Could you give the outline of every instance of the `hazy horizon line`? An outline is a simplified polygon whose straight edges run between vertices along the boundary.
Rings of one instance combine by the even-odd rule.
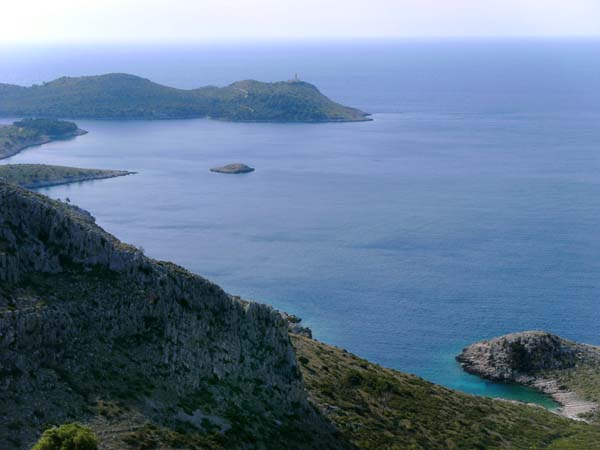
[[[99,46],[120,46],[124,45],[133,46],[171,46],[236,45],[275,44],[282,45],[308,43],[317,44],[325,42],[367,43],[378,42],[410,42],[477,41],[600,41],[600,34],[596,35],[455,35],[421,36],[373,37],[356,36],[289,38],[218,39],[192,40],[149,40],[145,41],[135,40],[110,41],[104,40],[84,40],[75,44],[71,41],[62,40],[52,41],[30,41],[0,42],[0,48],[13,47],[39,47],[62,46],[78,47],[90,45]]]

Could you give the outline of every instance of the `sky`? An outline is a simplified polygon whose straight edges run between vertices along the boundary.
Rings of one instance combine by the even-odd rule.
[[[264,41],[335,38],[419,38],[442,37],[514,37],[518,36],[539,37],[600,37],[600,0],[5,0],[0,10],[0,43],[77,43],[160,42],[164,43],[232,41]]]

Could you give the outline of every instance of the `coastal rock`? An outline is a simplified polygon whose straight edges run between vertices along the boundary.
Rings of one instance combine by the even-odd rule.
[[[255,169],[244,164],[240,163],[235,163],[222,166],[211,168],[211,172],[230,174],[239,174],[253,172]]]
[[[528,331],[515,333],[476,343],[465,348],[456,358],[461,364],[465,371],[495,381],[516,381],[521,382],[530,379],[537,373],[547,370],[565,369],[573,367],[579,362],[586,361],[593,357],[594,348],[563,339],[555,335],[542,331]]]

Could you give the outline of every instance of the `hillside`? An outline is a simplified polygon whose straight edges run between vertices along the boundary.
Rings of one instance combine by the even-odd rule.
[[[15,122],[11,125],[0,125],[0,159],[9,157],[28,147],[45,144],[57,140],[63,140],[86,134],[87,132],[78,128],[76,123],[58,120],[32,119],[25,119],[20,121]]]
[[[174,119],[202,117],[235,121],[328,122],[363,121],[367,115],[359,110],[339,105],[320,93],[316,87],[308,83],[297,81],[266,83],[250,80],[237,82],[225,87],[207,87],[190,90],[178,89],[161,85],[140,77],[126,74],[108,74],[96,76],[76,77],[65,77],[40,85],[28,87],[0,84],[0,116],[27,116],[53,118],[129,119]]]
[[[0,449],[28,449],[47,426],[78,421],[86,424],[98,435],[102,449],[386,449],[592,449],[600,439],[599,427],[565,419],[538,408],[460,394],[412,376],[379,367],[346,352],[302,336],[288,336],[288,327],[300,330],[297,318],[289,317],[292,326],[272,308],[230,296],[215,285],[172,264],[153,260],[134,247],[124,244],[97,226],[91,217],[75,207],[0,181],[0,392]]]
[[[464,394],[432,384],[415,376],[384,368],[342,350],[302,336],[291,335],[311,401],[339,429],[342,436],[358,448],[373,450],[439,450],[474,449],[497,450],[503,449],[594,450],[600,449],[600,427],[566,419],[541,408]]]

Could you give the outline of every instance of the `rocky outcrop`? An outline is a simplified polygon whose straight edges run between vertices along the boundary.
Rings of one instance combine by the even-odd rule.
[[[598,407],[594,401],[587,400],[566,386],[562,379],[564,374],[572,372],[576,374],[576,370],[581,367],[600,367],[600,348],[570,341],[544,331],[528,331],[515,333],[472,344],[464,349],[456,358],[465,371],[493,381],[518,383],[532,387],[551,396],[562,405],[561,411],[565,416],[576,418],[583,414],[588,414]]]
[[[288,332],[294,334],[303,336],[312,339],[313,335],[312,334],[312,330],[308,327],[301,324],[302,320],[301,318],[297,316],[292,314],[288,314],[284,312],[281,312],[282,318],[287,321],[288,327]]]
[[[578,363],[595,357],[596,352],[595,348],[569,341],[543,331],[528,331],[506,335],[489,340],[476,343],[465,348],[457,358],[465,371],[469,372],[494,381],[518,381],[547,370],[564,369],[573,367]]]
[[[263,437],[278,446],[283,438],[274,417],[290,420],[281,429],[305,429],[317,436],[331,431],[309,408],[293,350],[287,333],[288,323],[269,306],[233,299],[214,284],[175,265],[151,260],[137,248],[122,243],[96,225],[91,216],[64,204],[0,181],[0,449],[26,448],[47,423],[59,423],[69,420],[84,421],[94,415],[95,405],[117,403],[128,411],[136,410],[146,420],[163,425],[177,422],[182,417],[226,417],[234,432],[250,433],[261,428]],[[254,448],[269,448],[270,444],[253,437]]]

